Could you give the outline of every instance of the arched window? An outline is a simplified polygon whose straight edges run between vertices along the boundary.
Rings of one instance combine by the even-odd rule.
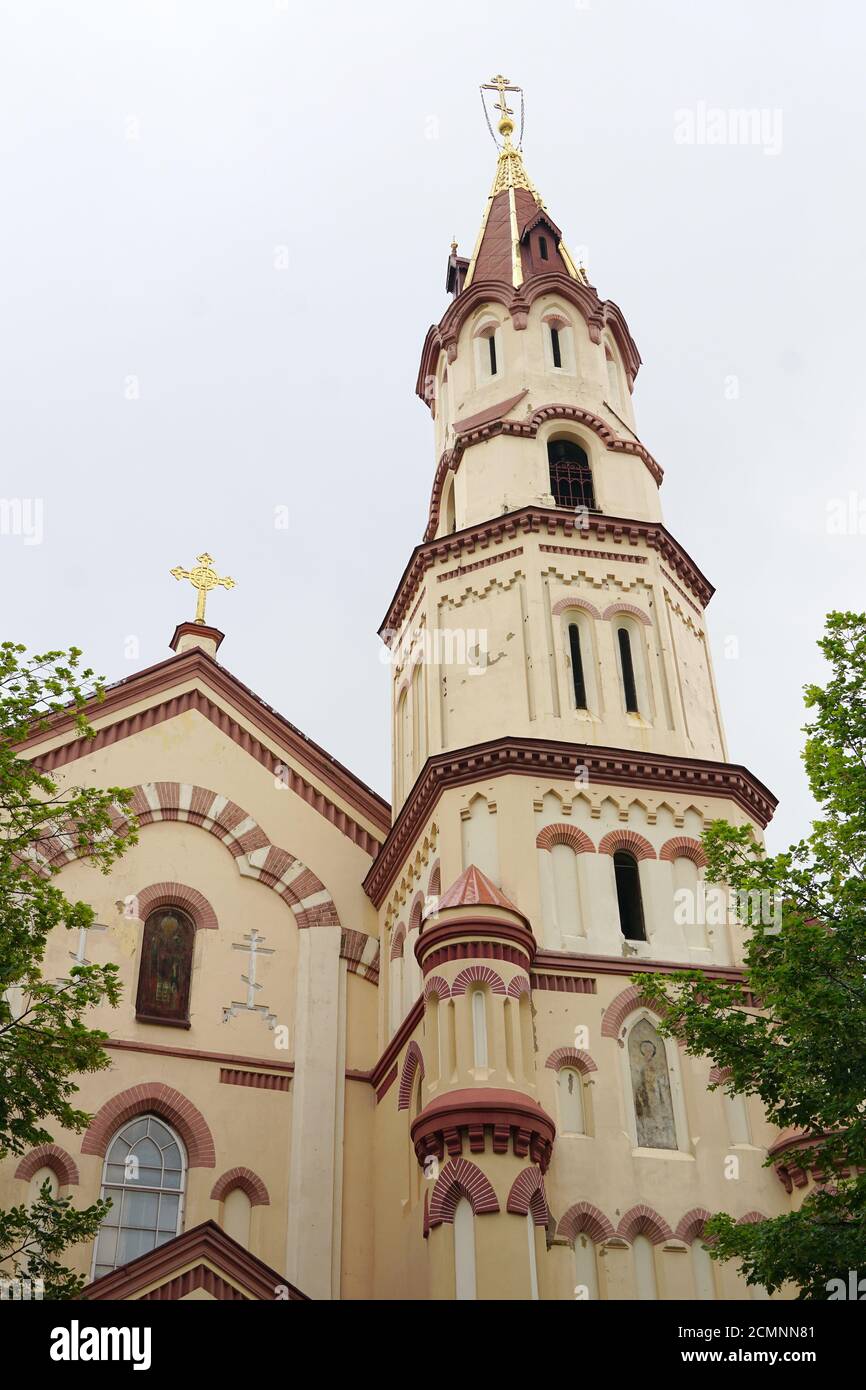
[[[560,332],[558,327],[551,325],[550,329],[551,349],[554,367],[558,369],[562,369],[562,353],[560,339]]]
[[[189,1000],[195,929],[193,922],[185,913],[172,907],[161,907],[149,915],[144,927],[136,1006],[136,1018],[140,1021],[189,1026]]]
[[[249,1196],[241,1187],[234,1187],[226,1195],[223,1202],[223,1230],[245,1248],[249,1248],[252,1206]]]
[[[558,1074],[560,1131],[564,1134],[585,1134],[585,1126],[583,1106],[582,1079],[580,1074],[576,1069],[563,1067]]]
[[[484,1069],[488,1068],[488,1052],[485,993],[483,989],[474,989],[471,997],[474,1063],[475,1068]]]
[[[655,1300],[658,1296],[655,1273],[655,1266],[653,1246],[649,1239],[645,1235],[640,1235],[635,1238],[633,1245],[636,1291],[638,1300]]]
[[[97,1239],[93,1277],[97,1278],[173,1238],[181,1230],[186,1161],[180,1140],[163,1122],[151,1114],[129,1121],[115,1136],[106,1154],[101,1194],[103,1199],[110,1199],[112,1206],[101,1227]]]
[[[491,380],[499,375],[501,367],[501,355],[500,350],[501,342],[498,324],[494,322],[487,322],[478,329],[475,336],[476,362],[476,377],[479,384]]]
[[[617,632],[624,700],[626,711],[632,713],[638,713],[639,709],[630,634],[626,627],[620,626]]]
[[[574,1246],[575,1268],[575,1297],[577,1301],[596,1301],[599,1296],[597,1259],[595,1246],[589,1235],[582,1233],[575,1237]]]
[[[573,689],[576,709],[585,711],[588,707],[579,629],[577,622],[570,622],[568,627],[569,647],[571,662]]]
[[[590,511],[596,511],[591,468],[585,450],[571,439],[556,439],[548,443],[548,455],[550,482],[550,490],[558,507],[565,509],[585,508]]]
[[[620,388],[620,380],[618,367],[611,349],[606,346],[605,352],[608,392],[610,399],[608,403],[619,413],[622,409],[622,400]]]
[[[445,491],[443,511],[443,534],[452,534],[456,529],[456,509],[454,475],[449,472],[445,486]]]
[[[454,1240],[456,1287],[456,1300],[475,1300],[477,1296],[476,1287],[476,1264],[474,1214],[469,1201],[464,1197],[458,1202],[454,1216]]]
[[[729,1094],[726,1090],[723,1094],[723,1101],[726,1112],[730,1139],[733,1145],[748,1145],[752,1142],[746,1097],[741,1093]]]
[[[668,1060],[664,1042],[650,1020],[643,1016],[631,1028],[628,1038],[628,1060],[635,1120],[637,1145],[641,1148],[678,1149],[677,1136]]]
[[[716,1299],[715,1280],[712,1259],[702,1239],[698,1238],[693,1241],[690,1248],[696,1298],[700,1300],[712,1300]]]
[[[614,853],[613,860],[621,933],[627,940],[646,941],[646,935],[638,866],[637,860],[628,851],[620,850]]]

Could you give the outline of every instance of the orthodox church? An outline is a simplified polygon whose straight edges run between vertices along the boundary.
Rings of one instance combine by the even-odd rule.
[[[90,1299],[742,1299],[753,1297],[734,1266],[713,1264],[701,1239],[706,1218],[720,1209],[745,1222],[789,1211],[812,1179],[785,1166],[790,1139],[769,1126],[755,1101],[724,1091],[725,1075],[661,1037],[634,974],[698,966],[713,978],[738,979],[744,930],[730,913],[710,912],[700,832],[714,818],[765,828],[776,801],[753,773],[728,759],[704,613],[714,588],[661,518],[662,468],[638,436],[631,398],[641,359],[621,309],[599,296],[528,177],[508,100],[517,89],[501,76],[489,84],[498,135],[496,172],[471,257],[451,248],[446,275],[448,306],[423,343],[416,390],[433,423],[434,461],[427,527],[409,556],[381,626],[393,680],[391,806],[244,684],[218,660],[223,636],[205,613],[205,595],[222,580],[208,554],[187,574],[200,595],[196,620],[179,623],[167,659],[111,687],[89,716],[97,736],[83,741],[61,716],[25,752],[66,784],[132,787],[140,839],[104,878],[58,845],[59,887],[93,904],[97,922],[77,940],[58,930],[44,965],[60,981],[75,961],[119,965],[123,1003],[93,1011],[89,1022],[109,1033],[110,1070],[81,1077],[77,1103],[93,1115],[87,1129],[0,1165],[0,1208],[29,1199],[45,1179],[83,1207],[104,1193],[113,1205],[95,1243],[68,1253]]]

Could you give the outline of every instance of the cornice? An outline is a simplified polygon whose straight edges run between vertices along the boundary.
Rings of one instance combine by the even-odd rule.
[[[627,541],[632,546],[642,543],[657,552],[705,607],[714,593],[714,588],[682,547],[661,523],[597,514],[578,517],[572,512],[553,508],[525,507],[442,537],[423,542],[414,549],[378,632],[390,646],[389,635],[399,631],[427,571],[438,561],[459,558],[464,554],[528,534],[555,536],[559,534],[585,542],[590,533],[603,543],[608,537],[615,542]]]
[[[198,709],[258,761],[273,769],[275,753],[195,687],[129,716],[105,723],[106,717],[119,716],[130,706],[155,700],[161,694],[196,678],[233,706],[270,739],[348,803],[384,836],[390,827],[390,806],[331,756],[264,702],[202,649],[185,651],[108,688],[103,701],[90,701],[85,712],[97,731],[91,740],[77,736],[73,714],[61,714],[50,720],[47,727],[18,745],[20,752],[31,752],[41,768],[49,771],[192,708]],[[296,774],[299,794],[369,854],[374,854],[379,840],[318,787]],[[40,753],[39,747],[55,736],[69,734],[69,740]]]
[[[549,1165],[555,1136],[555,1123],[536,1101],[519,1092],[479,1086],[446,1093],[429,1103],[410,1125],[410,1135],[419,1163],[423,1166],[425,1158],[432,1153],[441,1160],[447,1152],[451,1159],[461,1157],[466,1139],[471,1153],[483,1153],[490,1143],[493,1153],[506,1153],[510,1143],[517,1158],[529,1157],[544,1173]]]
[[[504,775],[557,776],[572,780],[576,763],[586,768],[589,782],[633,788],[644,787],[669,793],[730,798],[764,828],[778,803],[769,790],[742,765],[542,739],[507,737],[432,756],[426,763],[364,881],[365,890],[378,908],[403,865],[404,859],[444,791],[479,780]]]

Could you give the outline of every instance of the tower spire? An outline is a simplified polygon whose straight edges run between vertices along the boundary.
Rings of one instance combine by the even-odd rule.
[[[564,269],[571,278],[585,283],[583,271],[575,266],[563,244],[559,230],[547,216],[544,202],[528,175],[522,155],[523,121],[523,94],[521,88],[499,73],[481,87],[482,102],[491,136],[499,151],[495,175],[463,286],[467,289],[474,279],[506,279],[517,289],[527,277],[522,242],[529,227],[540,214],[548,221],[554,234],[560,265],[550,264],[550,269]],[[506,93],[520,94],[520,129],[516,145],[512,139],[515,130],[514,111],[506,102]],[[493,128],[484,92],[494,92],[498,95],[491,108],[497,117],[498,138]]]

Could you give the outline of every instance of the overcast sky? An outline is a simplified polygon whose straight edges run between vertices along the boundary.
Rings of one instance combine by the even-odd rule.
[[[769,843],[776,849],[805,830],[811,809],[800,761],[801,685],[823,671],[815,645],[827,609],[864,607],[866,496],[863,388],[863,10],[838,0],[616,1],[302,4],[287,0],[79,0],[75,3],[4,0],[0,20],[0,156],[4,210],[0,226],[0,496],[42,500],[42,535],[0,534],[4,633],[38,649],[75,643],[110,681],[164,658],[176,621],[193,616],[194,594],[167,573],[207,548],[239,587],[211,597],[208,617],[227,633],[219,658],[243,681],[382,793],[389,794],[388,686],[375,631],[425,521],[435,458],[428,415],[412,394],[425,330],[445,310],[444,271],[451,235],[472,250],[496,157],[481,111],[478,84],[501,71],[526,89],[526,166],[572,249],[584,249],[592,282],[623,309],[644,361],[635,392],[638,433],[665,470],[665,522],[718,589],[707,614],[730,750],[782,799]],[[761,111],[756,141],[708,144],[714,109]],[[833,502],[854,508],[842,535]]]

